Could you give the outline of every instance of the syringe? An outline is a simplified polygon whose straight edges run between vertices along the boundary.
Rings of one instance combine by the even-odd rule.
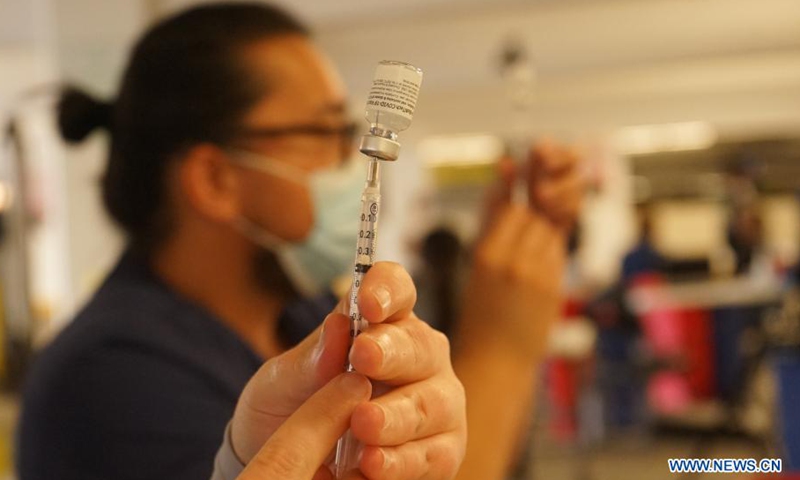
[[[364,276],[374,263],[374,259],[377,236],[377,223],[380,210],[381,195],[380,190],[380,162],[378,158],[370,157],[368,165],[368,170],[366,183],[361,199],[360,225],[357,242],[355,264],[353,274],[352,288],[349,302],[351,325],[351,341],[368,325],[360,313],[357,299],[361,284]],[[354,371],[353,367],[349,362],[346,366],[346,372]]]
[[[381,161],[394,161],[399,157],[400,145],[397,141],[398,132],[405,130],[411,123],[422,78],[422,70],[407,63],[392,61],[382,61],[378,65],[367,101],[365,116],[370,125],[370,131],[361,140],[360,151],[369,158],[366,183],[361,198],[360,226],[357,239],[352,287],[349,301],[350,321],[350,347],[354,340],[367,326],[367,322],[361,315],[358,305],[358,294],[364,277],[374,263],[377,240],[377,229],[381,199],[380,189]],[[346,473],[358,468],[357,460],[360,446],[350,430],[338,441],[333,474],[338,479],[344,478]],[[354,371],[354,366],[347,361],[346,372]]]
[[[508,143],[510,155],[518,168],[517,179],[528,179],[528,159],[531,140],[531,115],[536,77],[536,71],[535,66],[527,51],[519,40],[515,40],[508,43],[502,53],[501,62],[501,75],[506,85],[511,112],[512,129],[511,138]],[[528,187],[525,181],[517,180],[513,186],[512,197],[515,202],[528,204]]]

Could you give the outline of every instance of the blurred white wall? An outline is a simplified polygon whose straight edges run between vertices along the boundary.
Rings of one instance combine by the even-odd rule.
[[[32,87],[51,82],[58,77],[57,60],[52,47],[55,25],[53,13],[49,0],[32,0],[24,2],[13,0],[0,0],[0,121],[4,121],[11,112],[19,95]]]
[[[791,265],[798,261],[800,254],[800,212],[800,207],[796,197],[789,195],[776,195],[763,199],[761,206],[761,211],[766,247],[782,265]]]
[[[34,0],[23,2],[3,0],[0,4],[0,127],[5,128],[12,117],[27,163],[22,173],[11,164],[18,155],[5,141],[0,152],[0,181],[5,182],[19,219],[17,227],[25,223],[31,226],[27,234],[28,245],[22,245],[10,240],[4,246],[5,262],[16,264],[16,268],[5,272],[25,278],[25,270],[31,282],[23,287],[13,278],[3,277],[4,309],[8,316],[4,320],[4,327],[16,342],[27,336],[34,326],[27,323],[30,319],[23,312],[30,300],[34,320],[46,322],[64,318],[72,308],[74,295],[70,274],[69,243],[69,227],[67,223],[67,196],[60,145],[54,138],[47,91],[58,78],[57,56],[54,49],[55,16],[49,0]],[[27,206],[24,212],[20,208],[23,198]]]
[[[708,258],[727,244],[726,232],[728,219],[725,206],[717,202],[695,200],[683,201],[660,202],[653,207],[652,230],[654,240],[658,249],[666,255],[676,258]]]
[[[43,301],[33,300],[55,316],[54,320],[68,316],[93,290],[116,258],[121,244],[119,236],[104,214],[100,201],[98,182],[105,161],[106,137],[97,134],[80,146],[66,148],[58,139],[54,126],[54,119],[47,114],[53,107],[44,99],[21,98],[33,89],[51,88],[60,82],[73,82],[102,97],[111,97],[114,93],[131,45],[153,16],[150,4],[139,0],[116,0],[112,2],[101,0],[0,0],[0,121],[23,109],[37,141],[32,142],[35,152],[30,165],[34,190],[39,192],[45,212],[43,225],[32,234],[32,287],[34,293],[41,292]],[[67,303],[56,301],[65,295],[70,297]]]

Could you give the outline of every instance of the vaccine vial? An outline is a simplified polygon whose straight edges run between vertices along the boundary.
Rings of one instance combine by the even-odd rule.
[[[365,117],[370,125],[369,133],[362,139],[360,150],[366,155],[383,160],[396,160],[399,153],[399,145],[396,141],[398,133],[408,128],[411,123],[416,105],[423,74],[421,69],[407,63],[395,61],[382,61],[377,66],[372,86],[368,95],[365,113]]]

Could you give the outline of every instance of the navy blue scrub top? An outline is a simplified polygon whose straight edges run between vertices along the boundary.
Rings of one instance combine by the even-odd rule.
[[[143,263],[127,252],[86,307],[38,357],[26,381],[16,452],[17,467],[20,480],[98,479],[146,479],[205,480],[211,476],[213,460],[242,388],[264,361],[235,334],[209,312],[177,294],[153,275]],[[336,303],[332,294],[312,301],[301,302],[288,308],[281,317],[281,331],[294,343],[315,328]]]

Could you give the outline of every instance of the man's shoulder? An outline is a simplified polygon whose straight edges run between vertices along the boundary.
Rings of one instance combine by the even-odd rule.
[[[163,469],[174,464],[174,457],[187,455],[203,466],[206,458],[210,458],[235,404],[237,385],[201,364],[195,356],[188,356],[157,341],[147,341],[143,328],[133,335],[124,328],[110,327],[105,323],[115,321],[121,326],[142,320],[121,312],[117,318],[79,316],[40,355],[26,379],[18,437],[18,461],[21,471],[29,473],[48,470],[39,466],[41,451],[51,451],[45,465],[62,470],[69,468],[85,473],[92,471],[105,472],[102,478],[119,478],[117,469],[124,465],[136,472],[152,471],[161,473],[147,476],[131,473],[129,478],[164,478]],[[100,451],[104,460],[97,460]]]
[[[101,396],[116,391],[139,396],[182,388],[210,388],[224,391],[226,396],[237,393],[245,381],[257,369],[258,360],[236,336],[208,313],[157,286],[127,282],[107,282],[53,341],[40,352],[28,377],[26,395],[48,398],[74,394],[83,398],[89,394],[77,391],[75,385],[80,384]]]
[[[153,352],[161,350],[168,354],[170,349],[157,346],[179,341],[179,334],[173,324],[188,320],[180,318],[186,313],[176,312],[174,306],[147,289],[115,288],[102,287],[93,297],[37,356],[34,366],[45,365],[45,370],[56,369],[61,376],[61,371],[71,370],[113,353],[117,349],[126,345],[132,348],[136,347]]]
[[[89,349],[108,344],[135,346],[168,356],[178,355],[202,358],[235,351],[249,351],[246,345],[224,322],[202,306],[184,297],[150,275],[117,269],[106,281],[53,344],[54,349],[63,349],[68,351]]]

